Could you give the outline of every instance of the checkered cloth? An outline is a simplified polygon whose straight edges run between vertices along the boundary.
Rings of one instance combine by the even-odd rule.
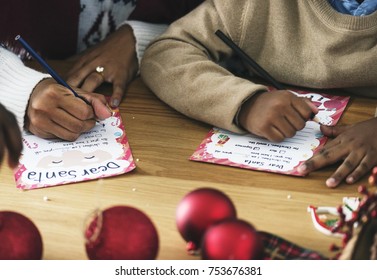
[[[259,233],[262,238],[264,245],[265,254],[264,259],[287,260],[325,260],[329,259],[319,253],[299,246],[293,243],[275,235],[266,232],[260,231]]]

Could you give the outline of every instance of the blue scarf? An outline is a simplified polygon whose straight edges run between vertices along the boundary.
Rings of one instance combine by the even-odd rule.
[[[329,0],[329,2],[333,7],[336,10],[341,13],[346,14],[357,16],[363,16],[368,15],[376,11],[377,9],[377,0],[365,0],[360,4],[355,0]]]

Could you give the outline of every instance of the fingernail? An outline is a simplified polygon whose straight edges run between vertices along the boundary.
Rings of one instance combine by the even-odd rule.
[[[113,99],[112,102],[112,106],[114,107],[118,107],[119,105],[119,100],[117,99]]]
[[[355,182],[355,181],[354,177],[349,177],[346,179],[347,183],[351,184]]]
[[[305,173],[307,170],[307,166],[304,164],[303,164],[298,167],[298,171],[301,173]]]
[[[335,187],[336,185],[336,180],[334,178],[330,178],[326,180],[326,185],[329,187]]]

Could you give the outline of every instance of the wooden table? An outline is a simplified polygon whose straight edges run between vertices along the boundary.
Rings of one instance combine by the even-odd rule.
[[[16,188],[12,171],[3,163],[0,172],[0,210],[12,210],[22,213],[32,219],[41,232],[44,244],[43,259],[86,259],[83,234],[85,222],[90,214],[98,207],[103,209],[115,205],[127,205],[135,207],[143,211],[152,219],[158,231],[160,240],[159,259],[198,259],[186,253],[185,244],[176,227],[175,213],[178,203],[188,192],[201,187],[211,187],[222,191],[228,195],[236,206],[238,217],[248,221],[259,230],[271,232],[305,247],[315,250],[327,256],[333,256],[328,247],[334,242],[340,244],[340,239],[326,236],[315,229],[307,209],[308,205],[325,206],[339,206],[344,196],[358,196],[357,185],[367,182],[367,176],[359,183],[352,185],[344,184],[335,189],[330,189],[325,186],[325,180],[335,170],[335,166],[329,167],[303,178],[246,170],[230,167],[190,161],[188,159],[212,127],[190,119],[178,113],[157,99],[145,86],[140,79],[136,79],[129,87],[120,108],[133,155],[136,160],[137,168],[130,173],[115,177],[104,179],[101,187],[97,181],[92,181],[28,191],[21,191]],[[374,116],[377,100],[358,98],[352,100],[346,110],[341,123],[351,123],[365,120]],[[97,91],[111,93],[111,87],[104,87]],[[50,201],[45,201],[43,197],[48,197]],[[65,65],[58,64],[64,70]]]

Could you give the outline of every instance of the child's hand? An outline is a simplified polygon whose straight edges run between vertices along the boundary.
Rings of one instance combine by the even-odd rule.
[[[280,142],[287,138],[293,137],[296,133],[298,131],[304,128],[306,123],[312,115],[318,113],[318,109],[309,99],[305,98],[299,97],[288,91],[279,90],[258,94],[249,99],[242,107],[239,116],[240,123],[244,129],[256,135],[266,138],[271,141]]]
[[[335,163],[339,161],[343,161],[339,167],[326,182],[327,187],[334,188],[345,179],[347,183],[352,184],[358,180],[372,169],[377,163],[377,117],[370,120],[358,123],[354,125],[341,125],[332,127],[326,126],[321,126],[322,131],[326,136],[336,138],[330,142],[317,154],[303,164],[298,170],[304,174],[307,174],[312,171]]]

